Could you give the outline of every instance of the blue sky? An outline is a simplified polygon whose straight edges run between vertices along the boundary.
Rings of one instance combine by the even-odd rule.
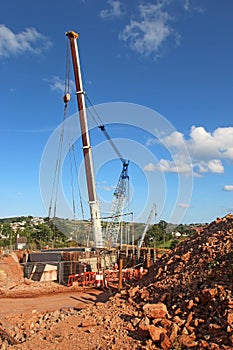
[[[129,148],[144,146],[148,155],[143,165],[143,159],[133,159],[129,169],[133,196],[130,205],[139,220],[146,220],[151,203],[147,203],[146,183],[151,181],[158,210],[158,219],[170,220],[174,206],[184,210],[182,222],[208,222],[233,210],[233,128],[232,124],[233,108],[233,3],[229,0],[183,0],[139,1],[101,0],[45,1],[11,0],[0,4],[1,133],[0,142],[1,152],[0,217],[27,215],[47,216],[40,193],[39,177],[41,158],[46,145],[53,132],[62,121],[64,108],[62,100],[66,61],[66,31],[74,30],[80,33],[79,44],[85,90],[95,105],[117,102],[133,103],[158,112],[175,128],[170,135],[163,135],[159,129],[156,137],[134,127],[122,127],[110,124],[108,130],[113,138],[135,141],[135,145],[130,143]],[[110,162],[105,163],[96,176],[98,193],[101,200],[110,201],[122,166],[117,160]],[[181,202],[176,201],[180,178],[186,183],[192,177],[193,185],[192,196]],[[92,145],[96,147],[105,141],[97,128],[91,131]],[[181,150],[184,145],[190,155],[192,172],[188,171]],[[63,168],[64,187],[69,198],[68,181],[68,163]],[[68,115],[76,112],[76,101],[73,90]],[[128,153],[128,145],[119,141],[122,154]],[[81,187],[85,197],[85,182]],[[151,153],[157,161],[150,160]],[[81,151],[77,158],[82,161]],[[90,215],[86,207],[86,217]]]

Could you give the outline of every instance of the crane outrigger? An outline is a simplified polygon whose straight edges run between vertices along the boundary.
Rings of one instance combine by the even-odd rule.
[[[95,179],[94,174],[94,170],[92,152],[92,148],[90,143],[90,139],[86,114],[85,95],[83,88],[79,56],[77,40],[79,35],[73,31],[66,32],[66,35],[70,42],[71,53],[76,87],[76,91],[79,114],[80,126],[81,128],[84,160],[85,166],[86,178],[90,211],[93,232],[94,236],[95,246],[97,248],[103,248],[104,244],[101,225],[99,205],[97,197]]]

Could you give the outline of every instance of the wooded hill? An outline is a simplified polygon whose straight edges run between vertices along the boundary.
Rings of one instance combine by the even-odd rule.
[[[40,249],[46,246],[53,247],[64,247],[93,245],[93,239],[91,229],[90,221],[73,220],[58,218],[51,219],[47,217],[43,218],[30,216],[23,216],[19,217],[5,218],[0,219],[0,247],[11,247],[15,246],[17,237],[27,237],[27,247],[30,249]],[[168,248],[173,247],[181,240],[186,238],[194,233],[196,228],[205,225],[201,224],[192,224],[188,225],[184,224],[174,225],[162,220],[158,223],[151,225],[147,231],[144,242],[146,246],[158,248]],[[127,244],[137,243],[141,237],[145,227],[145,223],[135,223],[123,222],[121,231],[122,243]],[[102,221],[103,234],[105,234],[107,222]]]

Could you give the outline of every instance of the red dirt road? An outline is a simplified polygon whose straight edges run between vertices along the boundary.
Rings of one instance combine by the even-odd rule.
[[[98,301],[104,301],[108,299],[108,293],[95,289],[88,289],[81,291],[77,291],[62,293],[58,293],[47,295],[36,296],[29,298],[23,298],[25,297],[17,298],[4,298],[0,299],[1,305],[1,315],[7,316],[18,315],[22,313],[30,313],[34,311],[43,312],[48,312],[65,308],[72,308],[81,309],[85,307]]]

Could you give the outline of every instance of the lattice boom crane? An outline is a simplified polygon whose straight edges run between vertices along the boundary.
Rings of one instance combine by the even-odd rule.
[[[114,247],[117,245],[118,238],[120,229],[120,225],[122,220],[123,211],[125,202],[128,182],[129,178],[128,173],[128,168],[129,162],[124,160],[123,164],[123,168],[118,181],[116,188],[114,192],[112,203],[110,215],[110,219],[107,225],[106,232],[106,237],[109,243]]]
[[[143,243],[145,238],[146,233],[150,224],[151,220],[154,214],[155,216],[156,214],[156,203],[153,203],[153,205],[147,220],[146,225],[143,232],[142,236],[138,244],[138,248],[141,249]]]

